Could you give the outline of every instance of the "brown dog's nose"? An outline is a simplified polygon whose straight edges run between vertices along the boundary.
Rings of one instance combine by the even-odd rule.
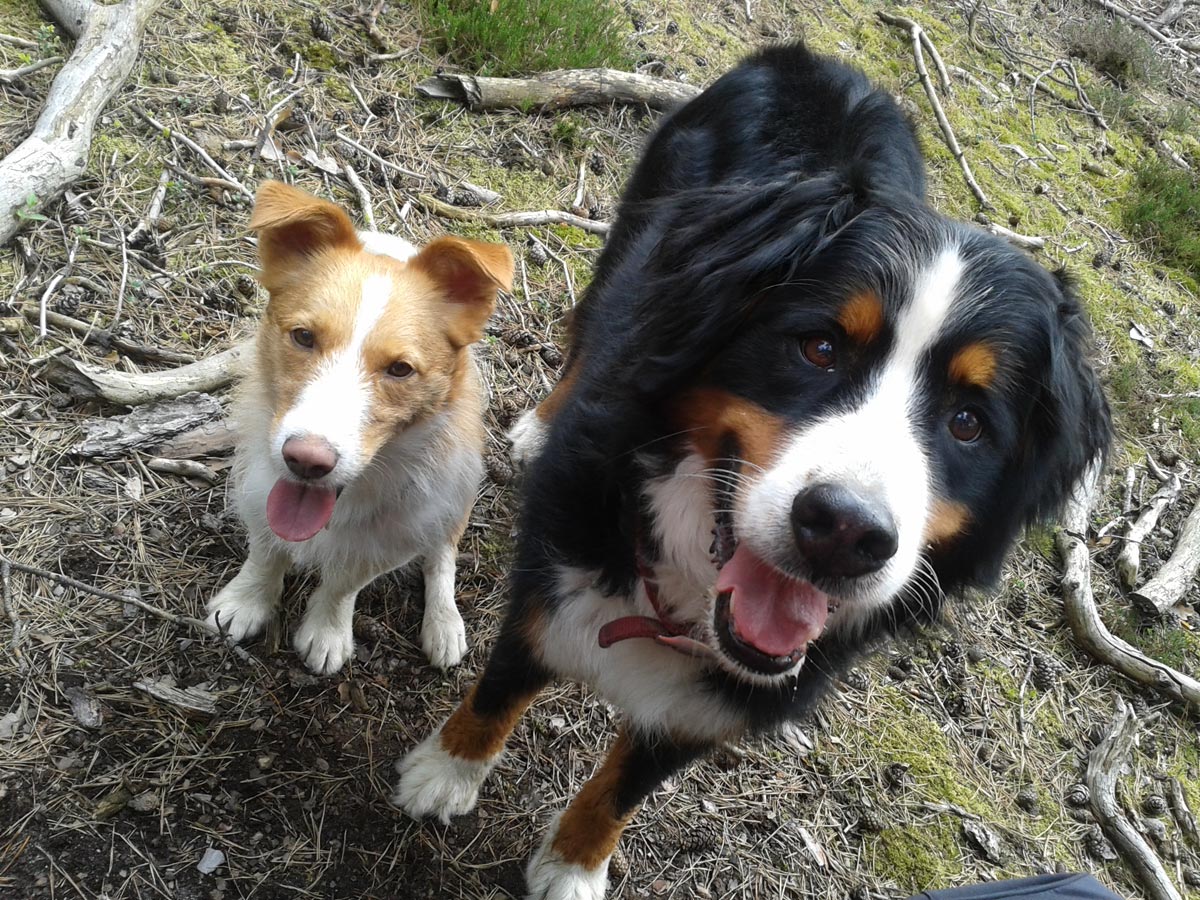
[[[338,461],[338,453],[324,438],[311,435],[287,438],[282,448],[282,455],[290,471],[298,477],[308,480],[318,479],[330,473],[335,467]]]

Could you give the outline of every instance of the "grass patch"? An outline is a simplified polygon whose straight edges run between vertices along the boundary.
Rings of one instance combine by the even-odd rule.
[[[1138,236],[1151,239],[1166,262],[1194,276],[1200,273],[1200,230],[1195,226],[1200,219],[1200,181],[1193,173],[1172,167],[1158,160],[1147,160],[1136,170],[1134,190],[1129,193],[1121,214],[1125,225]]]
[[[604,0],[503,0],[498,4],[469,0],[420,0],[417,4],[424,30],[435,35],[442,51],[457,63],[471,70],[490,75],[526,74],[561,68],[629,67],[631,59],[626,43],[626,30],[615,6]]]
[[[1068,25],[1063,32],[1071,55],[1085,59],[1100,72],[1124,86],[1136,81],[1150,82],[1162,74],[1163,67],[1161,61],[1145,36],[1123,21],[1099,17]]]

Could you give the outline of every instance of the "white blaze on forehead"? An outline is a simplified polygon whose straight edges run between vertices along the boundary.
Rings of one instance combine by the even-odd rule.
[[[891,599],[911,579],[917,566],[931,499],[929,455],[914,417],[921,411],[920,395],[925,383],[922,370],[930,350],[949,322],[965,268],[957,246],[948,246],[916,272],[911,295],[897,317],[892,350],[875,377],[869,393],[853,408],[836,413],[805,427],[792,438],[777,464],[739,499],[739,536],[766,560],[796,559],[790,514],[794,497],[808,486],[823,483],[838,483],[884,504],[894,520],[898,535],[898,551],[880,572],[859,579],[859,586],[847,591],[844,599],[852,600],[829,619],[830,628]]]
[[[275,454],[281,459],[283,443],[292,436],[313,435],[324,437],[338,452],[339,462],[330,479],[336,483],[343,483],[354,477],[363,464],[361,444],[363,427],[369,416],[371,382],[362,357],[364,344],[386,310],[392,294],[393,283],[390,277],[378,274],[365,277],[349,341],[322,361],[313,377],[300,392],[294,405],[284,417],[273,440]]]

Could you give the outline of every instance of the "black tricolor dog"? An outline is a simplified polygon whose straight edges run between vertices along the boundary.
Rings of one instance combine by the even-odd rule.
[[[602,767],[553,826],[527,871],[532,898],[601,898],[609,856],[636,807],[662,779],[718,742],[810,711],[835,675],[894,630],[934,619],[946,595],[992,581],[1021,527],[1056,512],[1075,480],[1110,443],[1109,411],[1088,358],[1089,330],[1069,285],[999,239],[936,214],[925,204],[923,167],[915,139],[894,102],[857,72],[797,45],[760,52],[664,121],[634,174],[592,285],[574,315],[569,366],[556,391],[514,428],[515,449],[529,464],[508,616],[482,677],[445,725],[404,759],[394,802],[413,815],[448,817],[467,811],[520,714],[550,679],[577,679],[625,710],[626,724]]]

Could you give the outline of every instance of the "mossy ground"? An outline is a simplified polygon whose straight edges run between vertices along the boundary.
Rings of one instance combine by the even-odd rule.
[[[0,300],[34,304],[78,238],[76,271],[106,290],[69,285],[51,300],[79,318],[110,326],[122,270],[121,240],[143,214],[168,159],[196,177],[213,174],[131,112],[135,100],[169,127],[185,131],[248,186],[280,176],[359,211],[356,192],[303,160],[306,149],[354,165],[370,192],[379,226],[419,241],[446,231],[509,243],[518,259],[518,279],[479,355],[489,386],[492,472],[463,543],[459,592],[474,650],[464,666],[444,676],[425,669],[415,638],[421,602],[406,579],[381,579],[361,605],[380,627],[342,678],[316,682],[297,670],[282,629],[243,662],[213,644],[33,580],[19,582],[22,614],[34,632],[28,673],[0,656],[0,716],[26,705],[38,726],[0,750],[19,766],[19,779],[0,771],[0,825],[36,837],[70,833],[69,847],[45,843],[94,896],[149,897],[165,871],[179,896],[219,889],[194,871],[204,846],[226,849],[225,897],[273,887],[331,897],[521,895],[520,869],[542,824],[588,776],[613,732],[613,713],[572,686],[551,692],[522,726],[474,816],[448,829],[406,823],[386,806],[392,759],[428,732],[466,688],[500,622],[515,503],[501,465],[503,429],[557,378],[562,312],[586,285],[601,241],[568,225],[501,230],[432,218],[410,199],[473,182],[501,193],[500,210],[568,208],[584,166],[584,205],[595,218],[611,219],[621,185],[656,117],[635,107],[577,110],[557,115],[470,114],[456,104],[416,100],[413,85],[445,62],[409,4],[389,5],[378,24],[390,47],[409,54],[386,62],[353,16],[309,4],[180,1],[162,6],[132,81],[105,113],[81,188],[83,216],[57,210],[22,236],[40,266],[31,281],[17,252],[0,253]],[[1065,867],[1093,871],[1127,897],[1139,890],[1120,866],[1102,866],[1083,853],[1089,823],[1061,802],[1127,685],[1076,650],[1063,623],[1050,530],[1035,531],[1014,558],[998,591],[956,606],[945,630],[901,645],[847,680],[806,730],[814,748],[776,736],[702,762],[651,799],[623,843],[629,873],[614,872],[614,896],[725,897],[888,895]],[[1196,167],[1200,161],[1192,108],[1145,84],[1120,93],[1080,61],[1080,83],[1115,109],[1110,131],[1040,93],[1029,116],[1029,73],[1000,49],[999,32],[1026,53],[1053,61],[1064,47],[1053,28],[1021,27],[1033,4],[989,3],[973,44],[959,8],[847,0],[831,4],[756,0],[749,23],[741,1],[633,0],[624,27],[631,61],[660,76],[706,84],[753,47],[803,34],[818,49],[860,66],[896,95],[917,124],[938,208],[968,221],[980,211],[936,128],[914,71],[909,38],[875,19],[880,8],[909,14],[926,26],[948,63],[976,75],[996,99],[960,78],[943,102],[999,224],[1048,239],[1043,262],[1069,268],[1089,309],[1120,434],[1113,469],[1157,457],[1194,459],[1200,442],[1200,401],[1156,396],[1200,390],[1196,278],[1123,231],[1121,210],[1140,166],[1154,157],[1147,124]],[[226,515],[224,489],[153,474],[134,459],[90,465],[66,455],[88,414],[48,388],[26,363],[60,344],[98,362],[107,350],[26,333],[0,339],[0,381],[15,386],[0,408],[20,408],[1,435],[0,544],[8,554],[194,615],[241,558],[241,538]],[[205,356],[246,335],[260,309],[244,198],[172,174],[161,231],[161,266],[132,254],[122,326],[136,341]],[[1160,775],[1178,776],[1200,812],[1200,758],[1193,724],[1153,696],[1145,734],[1125,782],[1130,798],[1154,789]],[[1112,629],[1196,673],[1196,638],[1133,625],[1110,571],[1115,546],[1095,553],[1097,598]],[[205,724],[146,701],[131,684],[162,674],[222,692],[223,715]],[[7,152],[31,126],[54,70],[46,70],[0,101],[0,152]],[[121,784],[157,793],[159,814],[94,817],[96,803]],[[79,683],[101,696],[109,719],[95,735],[77,727],[63,689]],[[268,111],[294,93],[292,119],[275,133],[280,160],[226,144],[257,139]],[[0,892],[48,870],[43,856],[0,852]],[[1,31],[42,35],[35,5],[0,0]],[[962,834],[964,816],[1001,835],[1003,862],[983,860]],[[1031,674],[1039,655],[1063,666],[1052,685],[1038,689]],[[1191,485],[1164,525],[1176,534],[1195,493]],[[346,135],[415,177],[386,168],[339,140]],[[1143,551],[1150,570],[1171,550],[1161,533]],[[1100,523],[1120,512],[1115,486],[1096,515]],[[1155,339],[1153,351],[1128,337],[1134,321]],[[0,68],[20,65],[18,52],[0,43]],[[1015,804],[1022,789],[1039,798],[1036,815]],[[73,753],[89,760],[85,773],[58,764]],[[882,830],[859,829],[863,810],[874,810]],[[1049,3],[1060,19],[1075,14],[1073,4]]]

